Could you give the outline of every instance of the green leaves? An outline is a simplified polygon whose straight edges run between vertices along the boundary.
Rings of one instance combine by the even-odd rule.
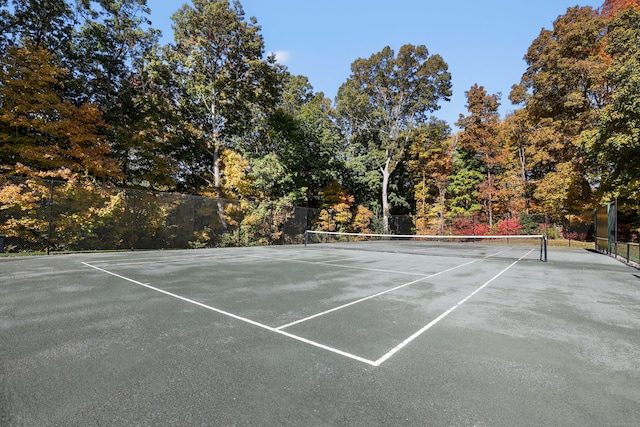
[[[598,179],[601,193],[611,197],[631,198],[637,200],[640,196],[638,171],[640,166],[640,11],[635,8],[627,8],[614,15],[608,25],[604,51],[609,56],[608,67],[604,74],[604,80],[610,91],[610,98],[606,106],[598,110],[596,126],[582,133],[583,144],[589,164]]]
[[[440,100],[447,100],[451,93],[450,75],[447,70],[447,65],[439,55],[430,56],[425,46],[403,45],[396,56],[393,50],[388,47],[366,59],[357,59],[351,66],[352,74],[339,90],[337,98],[337,108],[341,125],[350,145],[360,146],[355,151],[365,153],[369,160],[382,174],[382,206],[385,219],[389,212],[388,190],[389,178],[403,160],[409,144],[409,133],[428,120],[428,114],[438,109]]]

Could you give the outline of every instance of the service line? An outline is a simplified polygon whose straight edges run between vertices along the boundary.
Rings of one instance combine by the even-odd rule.
[[[400,289],[437,276],[457,269],[474,263],[481,260],[477,259],[427,276],[425,276],[410,282],[385,290],[342,305],[333,308],[293,322],[281,326],[275,329],[277,330],[281,330],[300,323],[334,312],[351,306],[383,295]]]
[[[161,289],[85,262],[81,262],[85,266],[157,292],[220,314],[261,328],[325,350],[375,367],[379,366],[399,351],[447,316],[503,274],[534,250],[530,251],[498,273],[459,302],[375,361],[325,345],[285,331],[283,329],[290,326],[309,320],[358,303],[393,291],[427,279],[479,261],[475,260],[448,269],[378,293],[300,320],[278,327],[269,326],[199,302]]]
[[[508,266],[490,279],[456,304],[409,337],[395,347],[384,355],[374,362],[373,366],[379,366],[395,354],[429,329],[434,326],[475,295],[523,259],[533,251],[533,248],[531,250]]]
[[[296,340],[357,361],[374,366],[376,362],[323,344],[287,332],[281,331],[275,328],[252,320],[199,302],[158,288],[110,271],[82,261],[83,265],[129,282],[183,301],[217,313],[261,328]]]
[[[490,255],[488,255],[483,258],[473,260],[427,276],[423,276],[420,278],[410,282],[382,291],[345,304],[295,321],[281,326],[275,329],[281,330],[306,321],[331,313],[380,296],[417,283],[466,266],[497,255],[507,250],[503,250]],[[345,266],[337,264],[330,264],[338,267],[351,268],[350,266]],[[402,272],[396,272],[399,274],[407,274]]]
[[[279,257],[273,257],[257,255],[243,255],[250,258],[256,258],[264,260],[284,262],[298,263],[316,265],[321,265],[340,268],[383,273],[398,274],[417,276],[424,276],[424,273],[416,272],[379,269],[355,266],[341,264],[334,261],[313,261],[293,259],[286,259]]]

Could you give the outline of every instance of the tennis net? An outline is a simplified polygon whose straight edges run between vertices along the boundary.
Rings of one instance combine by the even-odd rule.
[[[509,259],[525,259],[547,261],[547,240],[545,235],[509,235],[457,236],[369,234],[319,231],[307,230],[305,234],[305,246],[313,245],[324,248],[333,248],[372,251],[402,253],[433,256]]]

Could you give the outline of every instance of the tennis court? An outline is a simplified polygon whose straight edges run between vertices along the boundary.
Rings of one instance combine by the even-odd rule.
[[[292,246],[79,254],[44,257],[0,258],[0,425],[17,425],[416,425],[439,426],[638,425],[640,410],[640,271],[585,249],[549,249],[548,262],[541,262],[538,242],[528,245],[473,244],[470,250],[458,250],[447,244],[419,246],[410,241],[391,246],[321,244]]]

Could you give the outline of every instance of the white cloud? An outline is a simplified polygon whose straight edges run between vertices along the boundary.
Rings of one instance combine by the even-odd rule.
[[[280,50],[282,51],[276,51],[271,53],[275,55],[277,62],[283,65],[285,65],[290,58],[292,53],[288,51],[284,51]]]

